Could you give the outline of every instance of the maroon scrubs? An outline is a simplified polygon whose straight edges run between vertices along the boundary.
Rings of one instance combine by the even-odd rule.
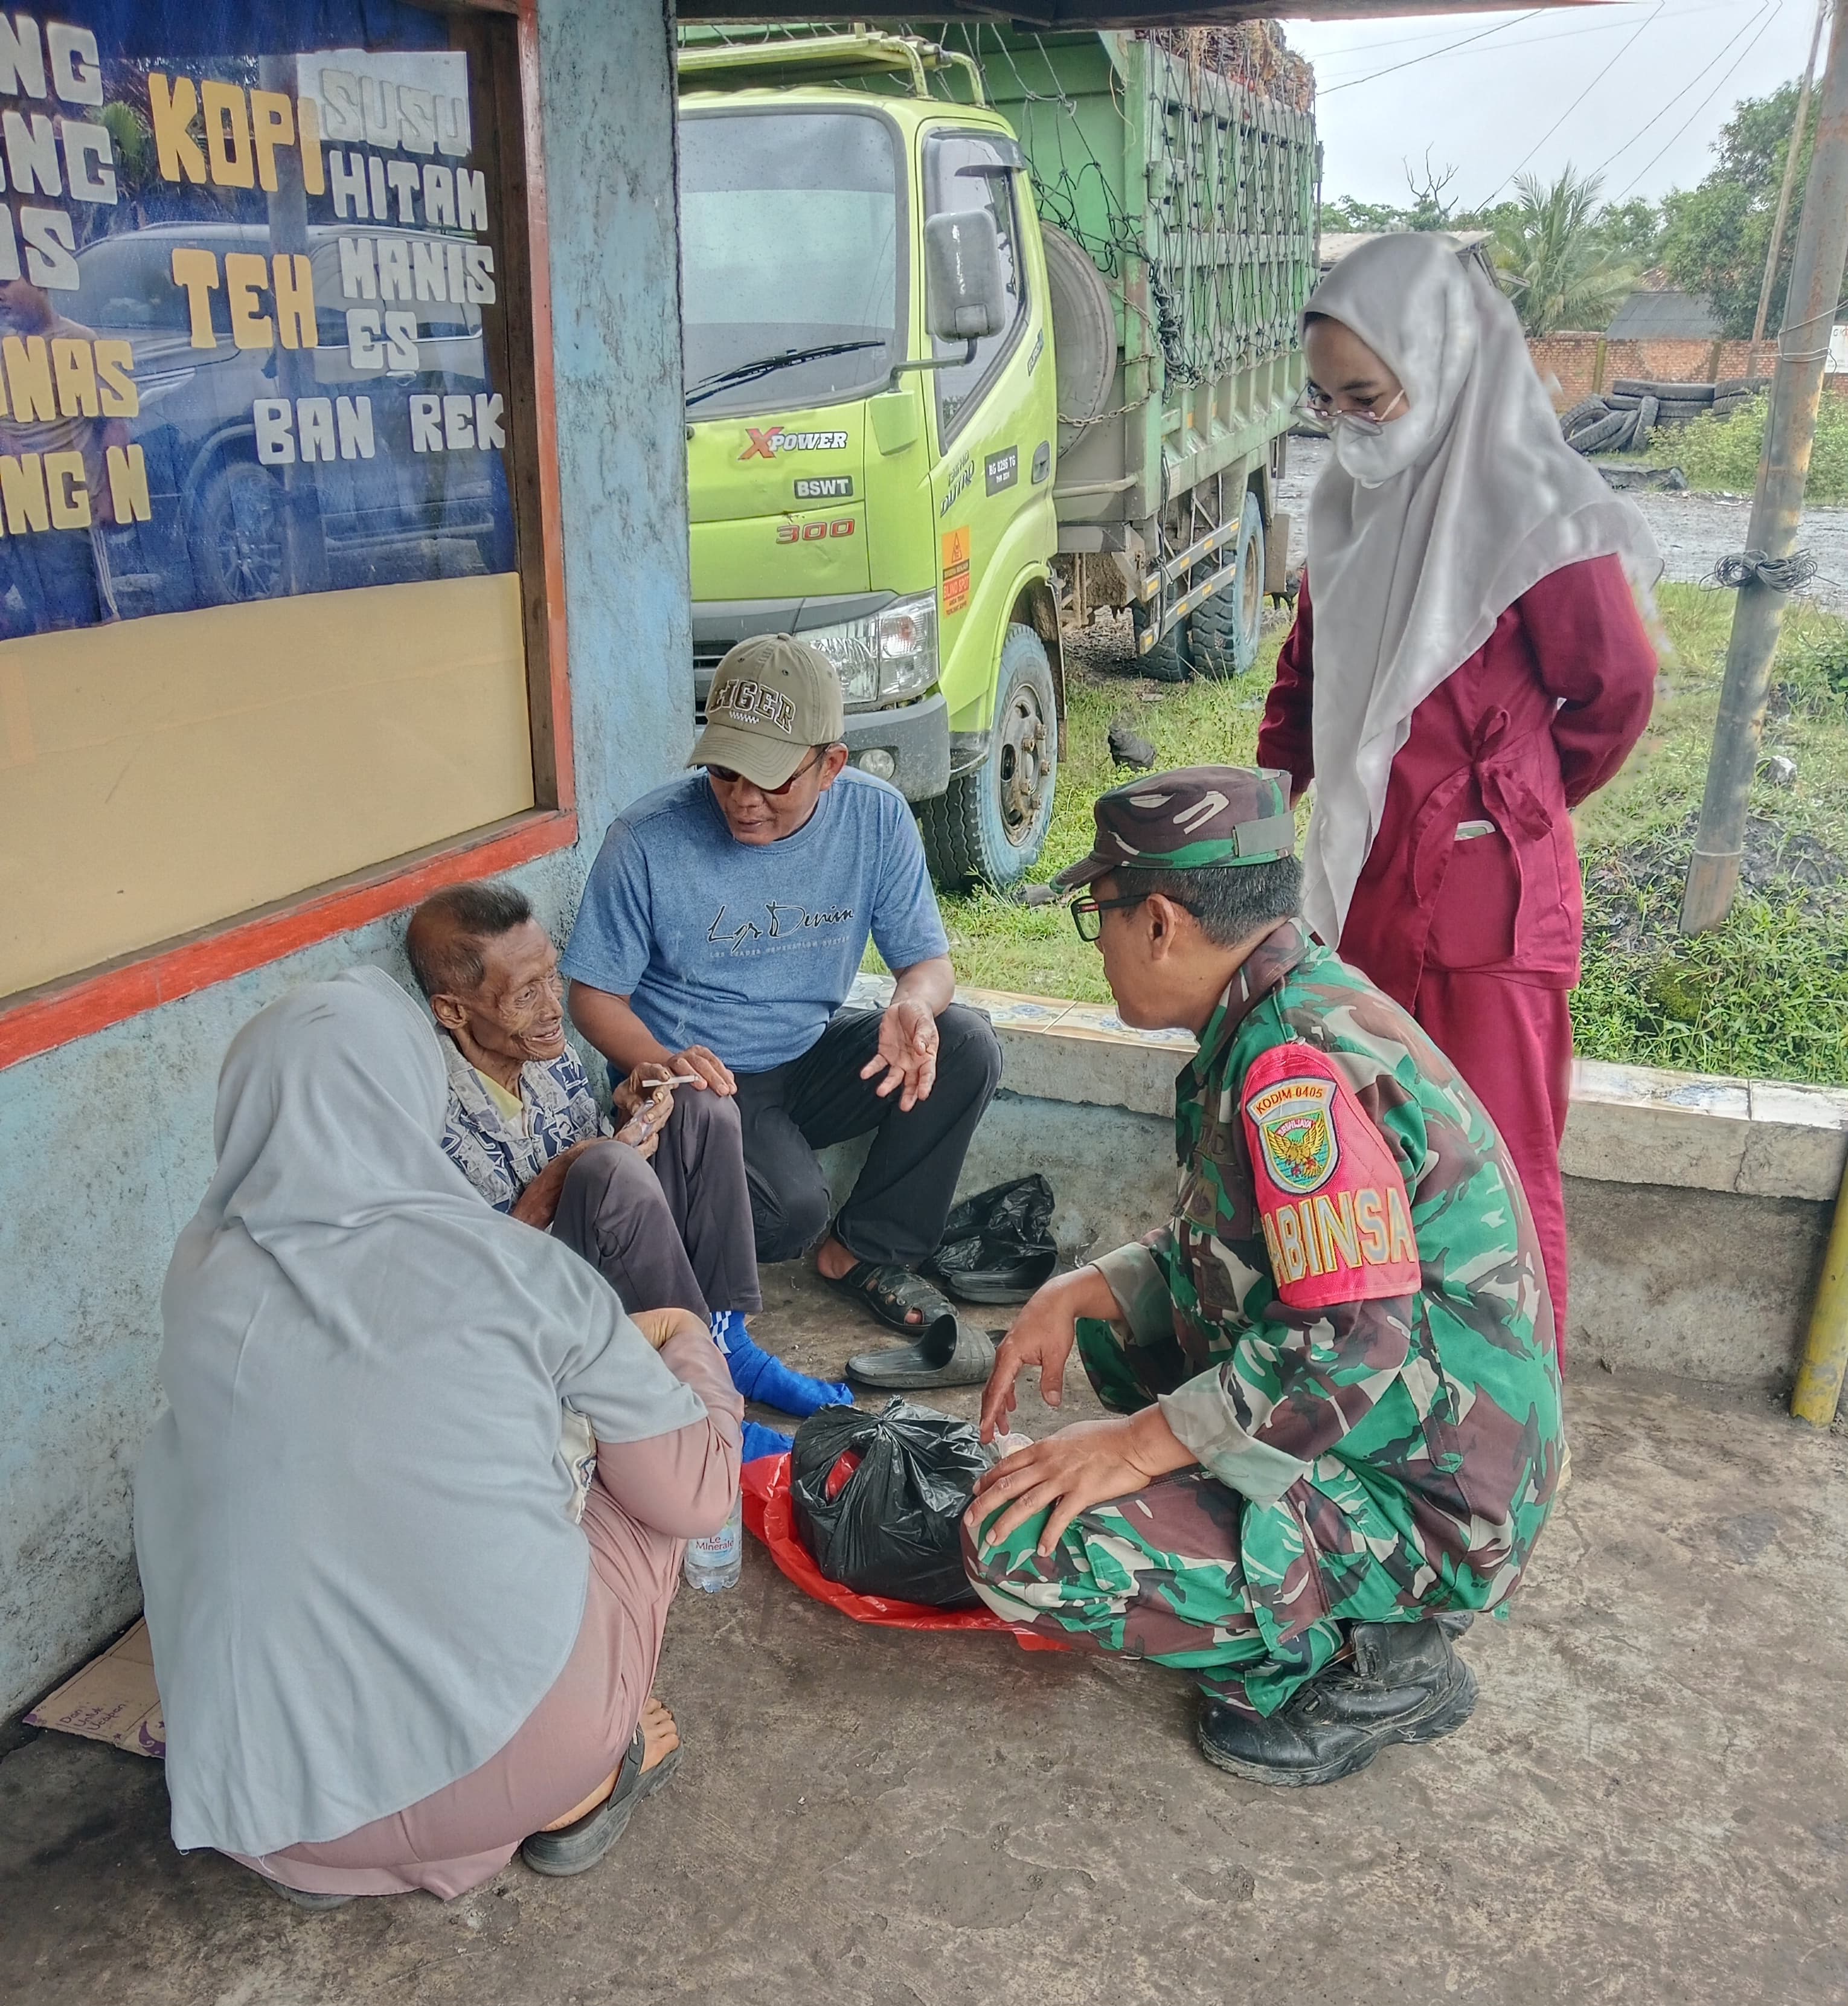
[[[1338,951],[1416,1016],[1485,1104],[1518,1166],[1545,1258],[1563,1365],[1568,1290],[1566,1237],[1558,1156],[1569,1100],[1572,1040],[1567,994],[1579,980],[1583,892],[1569,811],[1614,776],[1648,723],[1657,660],[1618,558],[1607,556],[1566,566],[1544,578],[1501,614],[1487,642],[1420,703],[1391,769],[1380,824],[1350,904]],[[1259,735],[1260,763],[1289,772],[1298,791],[1311,780],[1313,615],[1306,575]]]

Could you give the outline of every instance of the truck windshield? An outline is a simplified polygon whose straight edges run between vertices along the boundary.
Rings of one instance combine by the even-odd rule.
[[[685,381],[690,387],[791,352],[827,350],[702,396],[691,415],[699,419],[824,403],[881,386],[898,359],[899,193],[894,142],[884,120],[868,114],[692,114],[681,121],[683,304]]]

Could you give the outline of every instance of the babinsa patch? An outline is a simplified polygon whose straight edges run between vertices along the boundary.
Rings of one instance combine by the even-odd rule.
[[[1243,1081],[1242,1105],[1256,1205],[1277,1296],[1291,1307],[1308,1309],[1411,1295],[1421,1286],[1421,1264],[1403,1176],[1387,1140],[1365,1112],[1344,1073],[1328,1054],[1306,1043],[1293,1041],[1267,1049],[1252,1063]]]

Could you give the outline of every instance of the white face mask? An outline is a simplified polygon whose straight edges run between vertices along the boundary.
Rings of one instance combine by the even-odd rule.
[[[1409,411],[1393,421],[1365,423],[1351,414],[1337,414],[1333,419],[1334,452],[1340,466],[1363,487],[1375,487],[1411,466],[1425,442],[1423,427],[1414,422]],[[1392,401],[1397,406],[1404,397],[1403,390]]]

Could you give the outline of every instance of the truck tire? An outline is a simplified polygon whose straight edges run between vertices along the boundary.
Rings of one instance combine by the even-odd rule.
[[[1199,674],[1216,680],[1228,680],[1249,671],[1256,661],[1261,639],[1265,562],[1265,532],[1257,497],[1248,491],[1245,495],[1231,582],[1198,607],[1191,618],[1193,664]]]
[[[1575,431],[1607,414],[1609,407],[1601,396],[1594,396],[1579,402],[1561,414],[1558,421],[1562,434],[1569,438]]]
[[[1136,655],[1132,672],[1158,681],[1178,684],[1187,681],[1193,673],[1191,621],[1184,618],[1146,653]],[[1140,638],[1151,623],[1151,610],[1139,603],[1131,606],[1133,633],[1140,649]]]
[[[1042,224],[1054,345],[1057,406],[1062,452],[1080,428],[1105,412],[1116,364],[1118,348],[1113,308],[1108,285],[1087,255],[1069,237],[1050,224]]]
[[[1635,428],[1630,443],[1632,450],[1639,452],[1646,449],[1659,418],[1659,400],[1652,396],[1644,396],[1640,405]]]
[[[1601,450],[1614,449],[1618,438],[1632,424],[1635,414],[1614,410],[1604,418],[1579,431],[1569,442],[1573,449],[1583,455],[1590,455]]]
[[[954,890],[979,881],[1003,889],[1023,878],[1039,858],[1052,816],[1059,754],[1059,724],[1053,677],[1044,645],[1031,627],[1014,624],[1008,630],[1000,661],[996,709],[988,755],[978,767],[952,778],[943,796],[919,804],[917,815],[932,875],[940,888]]]
[[[1660,400],[1711,403],[1716,386],[1709,383],[1676,383],[1643,379],[1618,379],[1612,385],[1613,396],[1639,399],[1644,395],[1651,395]]]

